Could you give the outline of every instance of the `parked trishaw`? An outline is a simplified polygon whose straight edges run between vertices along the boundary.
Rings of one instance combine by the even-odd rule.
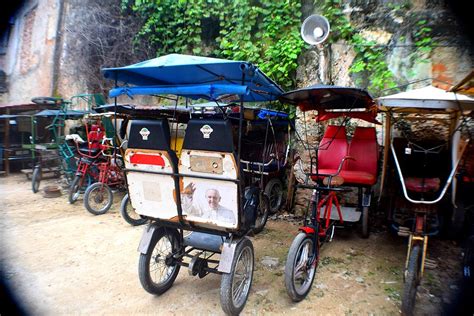
[[[37,157],[32,176],[32,189],[34,193],[38,192],[43,173],[48,172],[54,172],[55,175],[62,176],[65,181],[68,185],[73,181],[75,172],[77,167],[76,151],[73,142],[67,140],[66,129],[66,120],[79,120],[83,118],[85,114],[89,113],[93,105],[103,104],[103,96],[96,94],[80,94],[73,96],[70,100],[54,97],[36,97],[32,99],[32,103],[50,105],[52,109],[43,110],[35,115],[34,134],[31,139],[31,147]],[[36,130],[38,125],[43,126],[48,132],[49,136],[48,142],[36,139],[38,134]],[[72,110],[72,105],[83,109]],[[40,124],[43,121],[47,121],[48,125]]]
[[[71,173],[76,166],[75,153],[75,149],[63,138],[59,137],[57,131],[58,127],[54,125],[54,120],[59,114],[60,110],[44,110],[34,115],[35,128],[42,126],[41,121],[50,122],[46,127],[50,136],[49,142],[42,141],[37,139],[33,135],[32,140],[32,149],[35,153],[36,161],[32,175],[32,192],[38,193],[41,181],[45,173],[53,173],[57,177],[64,175],[67,181],[71,180]],[[82,118],[86,114],[82,111],[67,110],[64,114],[65,119],[77,120]]]
[[[402,315],[413,315],[417,288],[423,276],[425,267],[435,263],[428,259],[427,250],[429,237],[437,235],[442,228],[442,222],[455,221],[457,182],[456,176],[459,164],[469,142],[468,124],[469,120],[467,115],[474,109],[474,99],[460,94],[450,93],[432,86],[422,88],[384,97],[378,99],[380,109],[386,113],[385,149],[382,185],[384,194],[389,197],[389,216],[392,228],[401,236],[408,237],[408,245],[404,276],[404,285],[402,297]],[[452,228],[458,225],[445,225]]]
[[[291,122],[287,113],[265,109],[245,109],[244,113],[244,117],[246,124],[246,130],[242,138],[242,152],[241,163],[243,166],[244,175],[248,178],[247,182],[256,182],[269,198],[269,209],[270,213],[275,213],[279,211],[283,204],[284,200],[283,195],[285,174],[289,156],[291,135]]]
[[[328,125],[321,140],[314,149],[310,143],[305,145],[310,157],[309,166],[304,182],[296,185],[297,190],[308,189],[313,191],[309,206],[304,216],[304,222],[289,249],[285,270],[285,283],[287,291],[293,301],[302,301],[310,291],[319,261],[320,247],[324,242],[332,240],[336,226],[349,225],[360,222],[363,237],[369,237],[369,210],[373,186],[377,181],[378,159],[379,155],[375,127],[367,127],[357,126],[349,144],[345,127],[351,118],[357,118],[376,124],[374,102],[366,91],[360,89],[325,85],[317,85],[288,92],[280,96],[279,101],[298,106],[303,113],[310,110],[317,110],[316,122],[343,117],[341,125]],[[353,190],[350,188],[357,188],[358,196],[356,205],[340,205],[339,196]]]
[[[254,265],[254,251],[252,243],[247,237],[261,221],[257,218],[268,211],[267,197],[258,186],[247,187],[242,174],[242,136],[244,132],[244,102],[261,102],[275,100],[283,91],[255,66],[247,62],[172,54],[125,67],[104,69],[104,77],[126,84],[110,91],[110,97],[141,95],[175,96],[176,107],[180,97],[184,97],[187,105],[190,99],[203,99],[216,102],[216,111],[189,117],[182,142],[174,131],[175,123],[163,117],[130,120],[128,147],[125,154],[126,175],[130,200],[136,212],[150,220],[140,242],[139,279],[144,289],[150,293],[160,295],[171,287],[181,267],[187,267],[190,274],[202,278],[211,273],[222,274],[220,294],[222,309],[229,314],[239,314],[244,307],[252,284]],[[235,125],[224,111],[218,111],[220,102],[240,101],[238,120]]]

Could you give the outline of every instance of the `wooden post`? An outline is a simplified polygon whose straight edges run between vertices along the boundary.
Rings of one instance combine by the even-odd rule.
[[[3,158],[4,156],[5,175],[8,176],[10,171],[9,159],[10,155],[10,143],[9,139],[10,131],[10,119],[8,118],[7,117],[6,122],[4,128],[4,153]],[[6,114],[10,116],[10,109],[7,108]]]
[[[389,113],[386,113],[385,124],[385,128],[384,151],[383,162],[381,180],[380,190],[379,201],[381,200],[385,183],[385,179],[387,171],[388,165],[388,161],[389,149],[391,141],[391,118]]]

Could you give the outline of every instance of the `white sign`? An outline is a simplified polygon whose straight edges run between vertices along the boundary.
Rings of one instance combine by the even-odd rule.
[[[214,131],[213,130],[209,125],[205,125],[199,130],[202,132],[203,136],[203,138],[210,138],[210,134]]]
[[[150,131],[145,127],[144,127],[139,131],[141,132],[139,132],[142,137],[143,140],[148,140],[148,136],[150,135]]]

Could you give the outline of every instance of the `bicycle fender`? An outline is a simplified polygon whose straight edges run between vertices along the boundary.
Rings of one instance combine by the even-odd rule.
[[[222,245],[222,249],[219,262],[218,269],[219,272],[228,273],[230,273],[232,269],[232,263],[234,258],[236,247],[238,243],[241,240],[235,240],[231,243],[225,242]]]
[[[155,232],[158,228],[156,225],[148,225],[150,226],[146,226],[143,233],[137,250],[141,253],[143,254],[147,254],[149,250],[150,246],[151,240]]]
[[[309,235],[309,234],[313,234],[315,233],[315,229],[311,227],[305,226],[301,227],[298,230],[305,233]]]

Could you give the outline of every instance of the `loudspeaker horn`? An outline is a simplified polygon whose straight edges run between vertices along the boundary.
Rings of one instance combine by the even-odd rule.
[[[320,44],[326,40],[330,32],[330,26],[328,20],[323,16],[314,14],[306,18],[303,23],[301,27],[301,36],[304,41],[309,44],[314,45]]]

